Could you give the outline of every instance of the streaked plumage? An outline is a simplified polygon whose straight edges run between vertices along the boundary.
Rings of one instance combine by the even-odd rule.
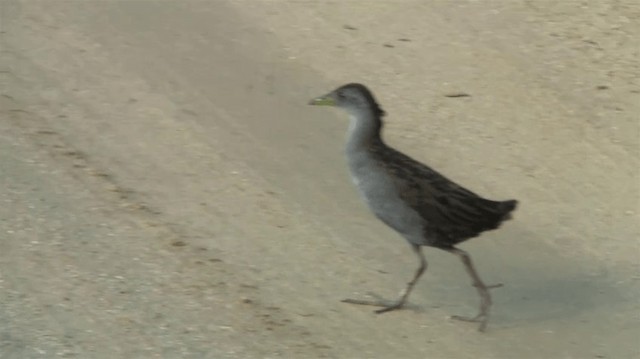
[[[510,214],[516,207],[518,201],[494,201],[483,198],[451,181],[431,168],[386,145],[381,137],[383,111],[369,90],[362,84],[347,84],[309,103],[313,105],[327,105],[339,107],[347,111],[351,116],[346,152],[349,167],[354,183],[369,207],[376,216],[407,239],[420,259],[420,265],[412,280],[403,291],[398,301],[392,305],[362,300],[344,300],[350,303],[383,306],[379,313],[401,308],[415,284],[426,268],[426,261],[420,249],[421,246],[431,246],[456,254],[461,258],[481,298],[480,312],[475,318],[454,317],[463,320],[480,322],[479,330],[484,331],[488,320],[491,298],[488,290],[501,285],[487,286],[481,281],[475,270],[468,254],[454,246],[485,231],[498,228],[502,221],[512,218]]]
[[[400,197],[405,203],[419,214],[425,223],[424,243],[417,244],[443,248],[448,248],[478,235],[484,231],[498,228],[503,220],[509,218],[509,213],[516,207],[516,201],[494,201],[485,199],[449,180],[431,168],[384,144],[380,141],[369,148],[378,165],[391,175]]]

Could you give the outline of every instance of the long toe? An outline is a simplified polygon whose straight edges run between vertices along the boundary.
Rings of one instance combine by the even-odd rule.
[[[346,299],[341,300],[341,302],[345,303],[361,305],[384,307],[388,306],[388,303],[386,303],[382,301],[375,300],[371,300],[351,299],[348,298]]]
[[[455,316],[451,316],[451,319],[468,322],[477,322],[481,321],[483,317],[482,315],[478,315],[474,317],[463,316],[453,315]]]
[[[366,305],[371,306],[382,307],[381,309],[375,310],[375,313],[379,314],[395,310],[403,308],[404,302],[389,303],[388,301],[376,300],[347,299],[345,299],[341,302],[360,305]]]
[[[478,330],[481,332],[485,332],[488,321],[488,316],[483,314],[478,314],[477,316],[473,317],[462,316],[458,316],[456,315],[451,317],[451,319],[468,322],[473,322],[480,323]]]
[[[403,306],[405,304],[400,302],[393,305],[389,306],[376,310],[375,309],[375,313],[380,314],[395,310],[401,309]]]

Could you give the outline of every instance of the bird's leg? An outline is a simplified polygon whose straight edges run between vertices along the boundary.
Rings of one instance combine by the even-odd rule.
[[[489,289],[497,288],[502,286],[502,284],[490,285],[488,286],[483,283],[476,271],[470,257],[467,252],[457,248],[452,249],[446,250],[456,255],[461,259],[467,272],[472,279],[473,285],[476,289],[481,299],[480,309],[478,314],[474,317],[452,316],[453,319],[480,323],[479,330],[481,332],[485,331],[489,318],[490,308],[492,304],[491,295],[490,297]]]
[[[401,293],[398,300],[393,304],[390,305],[381,301],[373,301],[353,299],[348,299],[342,300],[342,302],[354,304],[384,307],[374,312],[379,314],[402,308],[406,302],[408,297],[417,281],[425,271],[427,267],[427,263],[421,250],[421,247],[416,245],[412,245],[414,252],[418,255],[420,263],[418,268],[414,276]]]

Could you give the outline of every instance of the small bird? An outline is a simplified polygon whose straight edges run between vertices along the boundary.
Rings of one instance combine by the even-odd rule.
[[[383,111],[368,88],[359,83],[349,83],[323,96],[310,100],[309,105],[339,107],[351,115],[346,148],[346,156],[352,179],[365,202],[376,217],[396,231],[408,241],[419,259],[419,266],[413,277],[401,293],[398,300],[392,304],[382,302],[356,299],[346,299],[342,302],[383,307],[375,312],[382,313],[402,308],[417,281],[426,270],[427,263],[421,248],[425,246],[434,247],[456,255],[461,259],[480,297],[479,313],[473,317],[453,316],[454,319],[479,323],[479,331],[485,331],[490,316],[491,298],[489,290],[503,285],[486,285],[479,276],[468,253],[455,246],[485,231],[497,229],[503,221],[510,219],[517,205],[517,200],[494,201],[483,198],[453,182],[431,168],[388,146],[381,137]]]

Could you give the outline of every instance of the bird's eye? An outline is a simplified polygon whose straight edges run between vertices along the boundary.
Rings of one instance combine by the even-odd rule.
[[[342,92],[338,92],[338,98],[343,99],[347,98],[346,97],[344,93]]]

